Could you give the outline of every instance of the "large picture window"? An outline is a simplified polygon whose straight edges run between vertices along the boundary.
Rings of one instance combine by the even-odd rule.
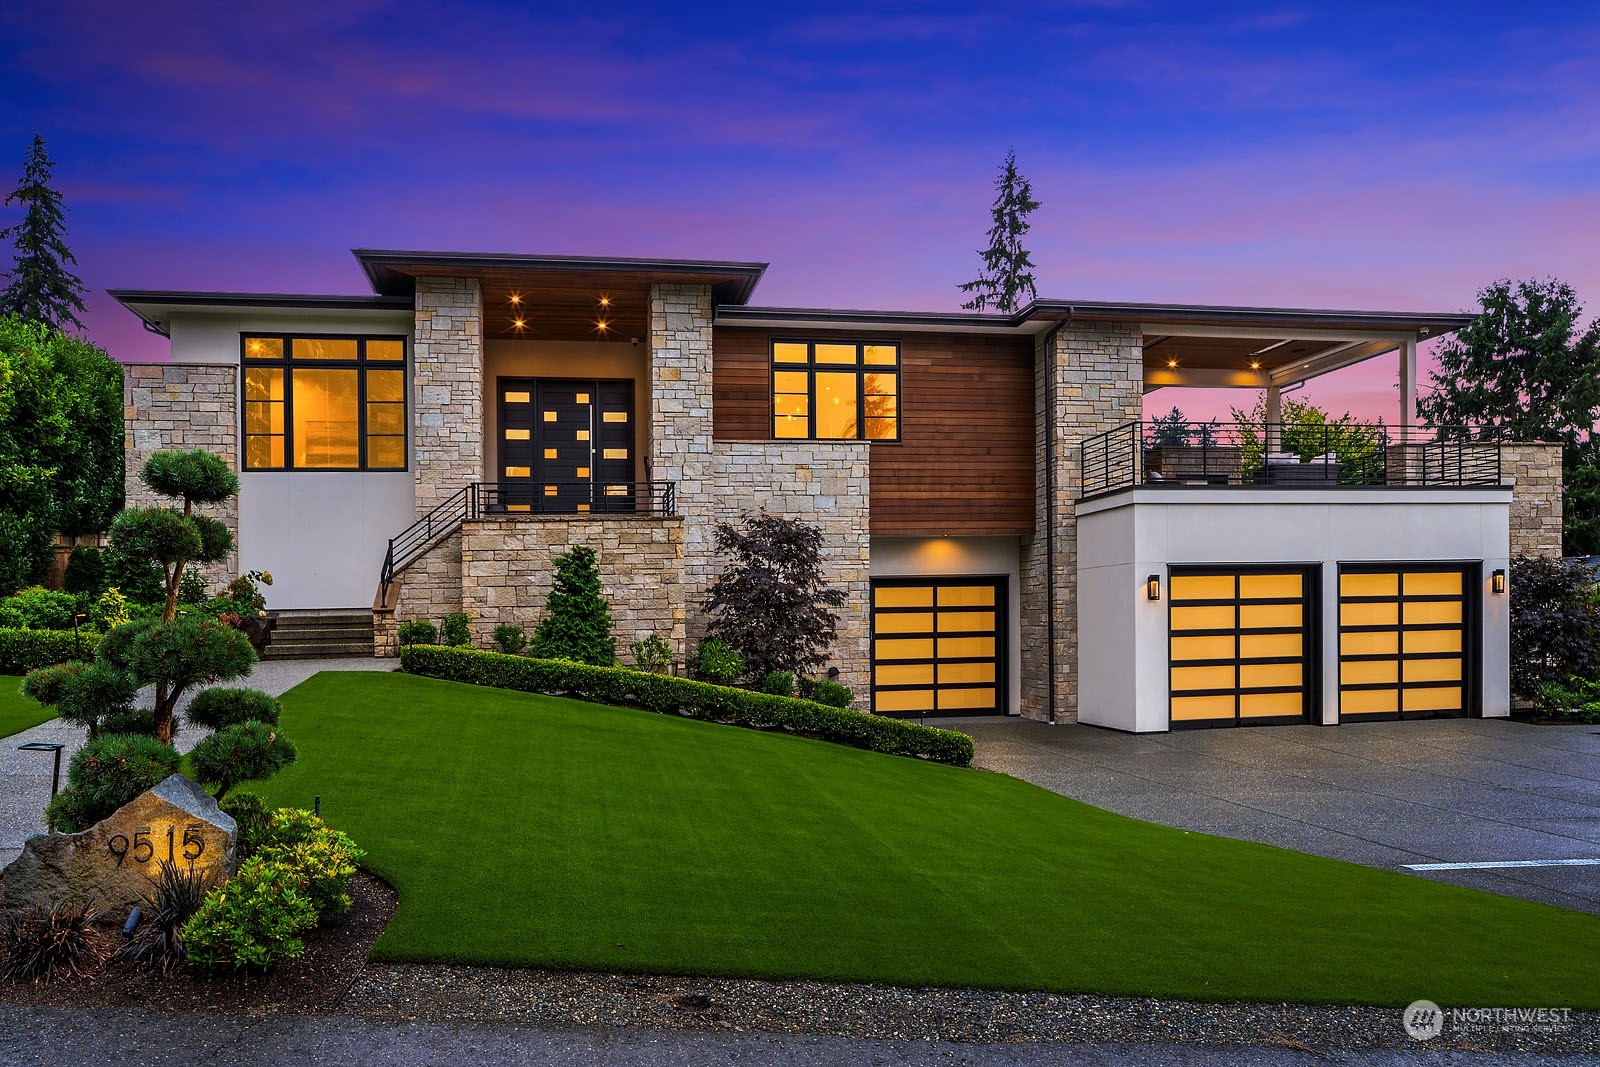
[[[406,433],[405,340],[399,337],[246,335],[242,337],[244,386],[244,468],[248,470],[316,469],[321,470],[403,470],[406,466]]]
[[[900,439],[899,385],[900,381],[900,350],[898,344],[881,342],[843,342],[775,341],[772,346],[773,437],[778,438],[895,441]]]

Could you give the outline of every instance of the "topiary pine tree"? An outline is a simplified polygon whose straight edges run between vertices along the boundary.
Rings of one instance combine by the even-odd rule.
[[[744,656],[747,675],[759,680],[776,670],[802,675],[825,664],[827,651],[836,637],[837,617],[832,609],[845,606],[845,592],[829,586],[821,564],[822,533],[816,526],[762,512],[745,516],[742,530],[726,523],[718,525],[714,541],[719,551],[733,555],[735,561],[713,582],[704,606],[711,616],[707,631],[725,641]]]
[[[183,573],[189,562],[223,562],[233,547],[232,534],[222,521],[193,513],[195,503],[221,503],[239,492],[239,477],[222,457],[203,450],[153,452],[141,470],[141,480],[157,494],[182,500],[182,512],[170,507],[127,508],[112,521],[109,538],[110,549],[126,557],[152,560],[162,568],[166,594],[163,618],[169,622],[175,617]]]
[[[17,202],[25,209],[21,221],[0,231],[0,239],[11,237],[14,247],[14,263],[6,289],[0,295],[0,314],[15,314],[26,320],[44,323],[59,330],[69,325],[84,329],[75,312],[85,312],[83,282],[65,266],[77,262],[65,243],[65,229],[61,195],[51,186],[52,163],[46,154],[44,139],[35,134],[20,183],[4,200],[7,206]]]
[[[995,184],[998,192],[992,208],[993,225],[988,233],[989,247],[979,253],[983,257],[984,267],[978,278],[960,286],[961,291],[974,294],[973,299],[961,305],[967,309],[980,311],[990,308],[1007,314],[1016,310],[1024,293],[1031,299],[1037,299],[1032,260],[1021,242],[1030,227],[1028,215],[1042,205],[1032,197],[1031,184],[1017,172],[1015,154],[1012,149],[1007,155]]]
[[[603,595],[595,551],[585,546],[578,546],[556,558],[556,573],[547,602],[547,615],[539,624],[530,643],[529,654],[535,658],[564,659],[599,666],[613,666],[616,661],[616,640],[612,632],[609,610]]]

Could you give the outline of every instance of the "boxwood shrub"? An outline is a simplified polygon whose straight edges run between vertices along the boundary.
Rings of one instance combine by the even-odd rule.
[[[974,742],[966,735],[898,719],[833,708],[797,698],[778,696],[619,667],[597,667],[560,660],[544,660],[475,650],[411,644],[401,649],[401,667],[409,673],[447,680],[534,693],[569,696],[598,703],[629,707],[752,728],[778,730],[802,736],[884,753],[922,758],[957,766],[970,765]]]
[[[76,646],[72,630],[61,631],[0,628],[0,674],[21,675],[38,668],[77,659],[91,660],[101,637],[90,628],[85,626],[79,633]]]

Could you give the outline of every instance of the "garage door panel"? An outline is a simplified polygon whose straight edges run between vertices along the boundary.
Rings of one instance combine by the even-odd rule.
[[[1239,570],[1222,573],[1195,574],[1179,571],[1170,575],[1169,638],[1170,721],[1174,724],[1235,724],[1253,720],[1303,717],[1308,702],[1309,656],[1307,595],[1313,583],[1305,570]],[[1191,598],[1212,602],[1197,604]]]
[[[1466,711],[1469,661],[1467,593],[1472,587],[1462,566],[1397,565],[1388,569],[1343,571],[1339,581],[1341,715],[1392,718],[1408,715],[1462,714]]]
[[[982,713],[1003,711],[1003,631],[1006,621],[1003,587],[994,579],[931,579],[923,580],[893,580],[873,585],[873,709],[884,714]]]

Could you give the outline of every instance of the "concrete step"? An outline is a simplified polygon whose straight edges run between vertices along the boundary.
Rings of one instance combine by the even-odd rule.
[[[280,625],[274,632],[274,641],[292,642],[309,640],[313,641],[372,640],[374,630],[369,622],[366,626],[348,625],[344,626],[300,627],[286,629]]]
[[[284,659],[358,655],[373,655],[374,637],[371,612],[364,609],[283,610],[277,614],[277,625],[264,655],[266,659]]]
[[[275,639],[266,649],[262,658],[271,659],[320,658],[347,656],[372,656],[374,652],[373,640],[364,641],[304,642],[282,645]]]

